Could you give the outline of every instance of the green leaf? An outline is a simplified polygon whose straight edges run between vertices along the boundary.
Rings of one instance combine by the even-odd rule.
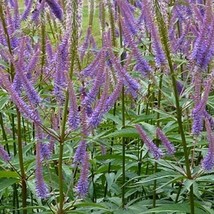
[[[123,128],[125,129],[118,130],[114,132],[102,137],[103,138],[119,137],[128,137],[132,138],[131,137],[135,138],[139,137],[139,136],[135,128]]]
[[[0,99],[0,110],[2,110],[8,102],[9,101],[9,97],[8,96],[4,97],[1,96]]]
[[[107,184],[108,190],[109,192],[110,190],[112,185],[115,179],[115,173],[106,173],[105,178],[106,176],[106,180],[108,185]]]
[[[186,180],[185,180],[183,184],[184,186],[184,187],[181,192],[180,194],[182,195],[187,189],[188,193],[190,191],[190,187],[194,184],[195,180],[192,180],[188,179]]]
[[[165,178],[169,178],[173,177],[173,180],[178,178],[182,176],[181,175],[175,171],[175,172],[170,171],[170,174],[169,171],[161,171],[163,172],[159,172],[148,176],[140,181],[136,182],[136,184],[142,184],[157,180],[160,180]]]
[[[17,172],[13,171],[0,171],[0,178],[19,178],[19,174],[18,176]]]
[[[158,206],[160,207],[153,208],[147,211],[139,213],[139,214],[156,213],[161,213],[165,214],[168,213],[166,214],[174,213],[172,214],[176,213],[183,214],[190,213],[190,205],[187,203],[184,203],[180,204],[165,204]],[[205,214],[207,213],[203,211],[203,210],[196,207],[195,208],[195,214]]]
[[[214,176],[212,175],[207,175],[203,176],[196,178],[196,181],[203,182],[214,182]]]
[[[96,208],[100,210],[104,210],[106,211],[110,210],[106,207],[100,204],[96,203],[84,202],[86,203],[81,203],[75,204],[75,207],[79,208],[83,208],[83,207],[87,208],[96,209]]]
[[[4,60],[0,59],[0,65],[4,67],[5,68],[9,68],[9,66]]]
[[[13,184],[18,182],[19,180],[20,179],[12,178],[0,178],[0,191],[2,191],[8,187],[12,186]]]

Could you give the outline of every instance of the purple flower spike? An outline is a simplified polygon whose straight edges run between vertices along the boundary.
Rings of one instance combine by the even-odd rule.
[[[197,136],[198,135],[199,135],[203,128],[203,122],[205,109],[209,94],[211,87],[212,81],[210,78],[206,84],[205,90],[203,96],[201,100],[197,103],[196,104],[192,111],[193,124],[192,127],[192,133]]]
[[[126,40],[130,47],[132,51],[134,57],[136,61],[136,70],[137,70],[144,76],[151,72],[152,70],[150,66],[147,62],[143,57],[133,40],[131,33],[130,33],[128,28],[126,26],[125,20],[121,19],[121,23],[124,35],[125,40]]]
[[[106,103],[105,108],[106,106],[105,112],[108,112],[112,107],[115,103],[119,97],[122,90],[123,85],[123,81],[124,80],[120,79],[115,87],[114,91],[112,93],[106,101]]]
[[[103,76],[105,75],[103,75],[105,67],[105,53],[103,49],[101,51],[100,62],[99,62],[97,75],[93,85],[91,89],[88,93],[83,102],[84,105],[90,107],[91,105],[94,101],[96,97],[100,87],[102,85],[103,81]]]
[[[204,113],[204,117],[208,119],[210,123],[212,130],[214,130],[214,119],[206,110]]]
[[[37,1],[37,6],[35,10],[32,12],[32,21],[36,22],[37,23],[38,23],[39,17],[41,13],[44,9],[45,5],[45,0],[40,0],[42,1],[38,3]]]
[[[213,169],[214,165],[214,135],[212,131],[210,123],[208,119],[205,119],[205,125],[207,132],[207,139],[209,143],[208,153],[207,154],[204,158],[202,162],[202,168],[208,171]]]
[[[81,174],[78,182],[76,187],[76,191],[78,195],[82,198],[83,198],[87,195],[88,191],[89,183],[88,179],[89,173],[89,160],[88,153],[86,152],[83,158],[84,158],[82,163]]]
[[[57,18],[61,21],[62,21],[63,17],[62,9],[61,7],[56,0],[46,0],[46,1],[50,8],[52,12],[56,17]]]
[[[198,136],[201,132],[203,129],[203,122],[204,116],[203,111],[198,111],[198,109],[193,109],[192,114],[193,121],[192,128],[192,134]]]
[[[0,145],[0,157],[3,161],[8,162],[9,162],[11,158],[10,157],[7,151],[6,152],[2,145]]]
[[[158,32],[158,30],[155,24],[155,20],[153,18],[152,10],[151,6],[147,0],[143,0],[145,1],[142,1],[142,6],[143,8],[142,13],[144,17],[145,23],[147,27],[148,30],[150,31],[152,40],[152,48],[154,52],[155,56],[156,65],[159,66],[163,65],[166,63],[166,59],[160,40],[160,36]]]
[[[86,149],[87,145],[85,140],[82,140],[79,144],[74,156],[74,163],[80,163],[82,162],[86,152]]]
[[[157,128],[156,133],[157,131],[157,135],[162,142],[162,143],[167,150],[167,152],[170,156],[171,155],[175,153],[175,148],[173,144],[171,144],[171,143],[166,136],[161,130],[160,128]]]
[[[202,69],[206,69],[213,55],[214,51],[213,52],[214,46],[213,41],[214,29],[214,25],[212,9],[212,2],[209,0],[208,0],[206,6],[206,10],[203,21],[203,24],[201,25],[199,34],[195,42],[193,50],[191,55],[191,59],[195,61],[198,66]]]
[[[44,139],[44,135],[42,129],[38,126],[36,126],[36,137],[37,143],[39,143],[40,144],[39,149],[40,147],[41,161],[42,161],[46,159],[49,159],[51,155],[51,151],[48,143],[42,143],[42,142]]]
[[[37,143],[36,148],[37,152],[36,150],[36,170],[35,174],[36,184],[36,192],[38,197],[43,199],[48,197],[48,190],[47,186],[44,181],[42,170],[42,166],[40,150],[40,143]]]
[[[135,92],[136,94],[140,86],[139,85],[137,81],[130,76],[130,75],[122,65],[121,65],[116,57],[112,51],[113,50],[109,50],[109,52],[108,52],[113,64],[114,69],[117,71],[120,78],[123,79],[125,85],[128,86],[129,90]]]
[[[131,34],[135,35],[137,32],[136,20],[134,16],[134,14],[132,10],[133,10],[131,4],[128,3],[128,1],[121,0],[117,0],[117,3],[120,8],[122,15],[123,16],[126,23],[126,25],[130,31],[131,33]]]
[[[26,20],[30,13],[31,8],[33,3],[33,0],[29,0],[27,3],[26,9],[25,10],[23,14],[22,15],[21,20]]]
[[[184,90],[184,86],[181,81],[176,81],[176,87],[179,95],[181,95],[182,94]]]
[[[4,74],[0,72],[0,78],[2,81],[3,86],[8,92],[11,97],[11,99],[15,104],[18,108],[19,110],[23,115],[25,117],[28,119],[29,119],[36,123],[40,123],[41,121],[38,113],[37,110],[33,109],[23,101],[19,95],[14,89],[12,86],[11,82],[7,79],[9,78],[4,75]]]
[[[72,82],[69,78],[70,77],[66,77],[69,79],[67,80],[68,82],[68,88],[69,92],[70,106],[69,111],[68,122],[70,127],[75,130],[76,129],[77,129],[80,123],[80,118],[78,110],[77,101],[73,86]]]
[[[105,83],[102,95],[101,94],[100,102],[99,100],[98,104],[94,110],[92,114],[90,119],[89,120],[89,125],[94,128],[98,126],[101,121],[103,116],[105,112],[105,104],[107,99],[109,87],[109,79],[107,69],[106,70],[105,79]]]
[[[147,135],[145,131],[144,131],[140,125],[136,125],[137,132],[138,132],[141,138],[147,147],[149,151],[150,153],[151,151],[151,153],[155,159],[160,159],[163,155],[163,153],[161,149],[157,147]]]

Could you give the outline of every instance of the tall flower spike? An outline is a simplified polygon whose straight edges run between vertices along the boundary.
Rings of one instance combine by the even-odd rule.
[[[208,119],[205,119],[205,125],[207,132],[207,139],[209,143],[209,146],[208,151],[206,155],[202,161],[202,168],[208,171],[213,169],[214,165],[214,135],[212,131],[211,126]]]
[[[78,0],[78,4],[77,19],[78,29],[79,35],[82,29],[82,23],[83,9],[83,1],[82,0]]]
[[[91,30],[91,26],[89,26],[87,32],[85,39],[81,47],[80,48],[80,58],[82,61],[84,57],[86,52],[89,47],[90,43],[88,42],[90,42]]]
[[[39,148],[40,146],[41,161],[47,159],[49,159],[51,155],[51,151],[50,150],[49,145],[50,144],[41,142],[44,141],[44,135],[41,128],[38,126],[36,126],[36,137],[37,143],[41,144],[40,145]]]
[[[99,51],[99,54],[98,52],[95,58],[92,62],[91,64],[90,64],[85,68],[81,71],[81,74],[85,76],[89,76],[93,77],[96,73],[98,69],[98,65],[99,65],[101,59],[102,51]]]
[[[41,102],[41,98],[40,97],[34,88],[32,84],[27,78],[24,72],[24,54],[25,42],[25,38],[23,38],[22,42],[19,44],[21,45],[19,55],[19,59],[17,63],[12,59],[16,69],[18,76],[19,77],[22,84],[26,92],[27,96],[29,100],[32,104],[39,104]]]
[[[38,197],[43,199],[48,197],[48,188],[44,181],[42,170],[42,164],[40,150],[41,150],[40,145],[40,143],[37,143],[36,146],[36,169],[35,173],[36,185],[36,193]]]
[[[105,67],[105,51],[103,50],[104,48],[101,51],[100,62],[99,62],[97,75],[93,85],[91,89],[88,93],[84,100],[83,99],[83,104],[86,106],[90,107],[93,102],[95,99],[99,90],[99,89],[103,82],[103,74]]]
[[[83,198],[87,195],[88,191],[89,183],[88,179],[89,173],[89,159],[87,151],[84,156],[84,158],[82,164],[81,172],[80,177],[77,184],[76,189],[77,194],[82,198]]]
[[[201,92],[202,84],[202,76],[201,71],[200,73],[196,67],[194,69],[193,76],[194,74],[193,78],[194,92],[194,99],[195,107],[200,101]]]
[[[69,40],[70,32],[66,31],[64,36],[58,48],[57,54],[55,56],[56,64],[56,68],[54,76],[54,93],[58,102],[61,103],[65,102],[64,101],[64,95],[63,90],[66,86],[66,82],[65,73],[68,69],[68,55],[69,57],[68,48],[68,44]]]
[[[147,62],[143,57],[139,50],[138,49],[134,41],[133,40],[132,36],[129,31],[129,30],[126,26],[124,19],[120,18],[122,19],[120,19],[123,32],[125,40],[126,40],[130,47],[132,51],[134,57],[136,61],[136,70],[138,71],[144,76],[151,72],[152,70],[150,66]]]
[[[202,98],[195,106],[193,109],[192,114],[193,122],[192,129],[192,133],[197,136],[198,135],[199,135],[203,128],[203,122],[205,109],[209,94],[211,87],[212,81],[213,80],[209,79],[206,84],[205,90]]]
[[[87,109],[88,107],[84,105],[82,105],[80,109],[81,109],[80,113],[81,125],[81,130],[82,138],[84,139],[88,136],[89,132],[87,121]],[[85,88],[82,88],[81,91],[81,102],[82,104],[86,96],[85,93]]]
[[[26,67],[26,71],[28,75],[31,74],[32,74],[32,72],[35,68],[39,59],[40,54],[40,50],[36,50],[34,54],[30,60],[29,61],[27,66]]]
[[[25,74],[24,74],[22,69],[18,66],[20,65],[16,65],[16,69],[18,74],[18,78],[19,77],[24,88],[26,93],[29,100],[32,104],[36,104],[36,105],[40,103],[41,101],[41,99],[39,95],[34,88],[32,84],[27,78]]]
[[[83,160],[86,153],[86,149],[87,145],[85,140],[82,140],[79,144],[77,148],[74,156],[74,161],[72,162],[77,163],[82,163]]]
[[[61,22],[63,18],[63,14],[62,9],[58,2],[55,0],[45,0],[50,8],[52,12],[55,16],[57,18],[58,18]]]
[[[151,153],[155,159],[160,159],[163,155],[163,153],[161,149],[157,147],[147,135],[145,131],[144,131],[140,125],[136,125],[136,129],[140,136],[143,141],[147,147],[149,151],[150,153],[151,151]]]
[[[93,112],[89,120],[89,125],[93,128],[97,127],[101,121],[103,116],[105,112],[105,104],[107,99],[109,87],[109,82],[108,71],[106,68],[105,74],[106,78],[105,76],[105,82],[102,94],[97,106],[96,107]]]
[[[31,7],[32,9],[33,0],[29,0],[27,3],[25,10],[22,15],[21,18],[21,20],[26,20],[28,17],[30,13]]]
[[[68,75],[67,76],[68,88],[69,94],[70,106],[69,110],[68,123],[71,128],[75,130],[76,129],[77,129],[80,123],[80,118],[78,110],[77,101],[74,89],[72,82],[72,79],[71,81]]]
[[[119,79],[115,87],[113,92],[112,93],[106,101],[105,110],[105,112],[108,112],[113,106],[119,97],[122,90],[123,84],[123,80],[121,79]]]
[[[45,5],[45,0],[40,0],[42,1],[37,1],[37,5],[36,8],[32,13],[32,21],[34,21],[37,25],[39,18],[39,17],[41,13],[44,9]]]
[[[3,161],[8,162],[9,162],[11,158],[10,157],[7,151],[6,152],[2,145],[0,145],[0,157]]]
[[[2,81],[3,86],[8,92],[11,97],[11,99],[15,104],[18,108],[21,113],[22,113],[24,117],[30,120],[31,120],[36,123],[40,123],[41,121],[39,117],[39,115],[37,111],[33,109],[24,102],[19,95],[14,89],[11,84],[11,83],[5,75],[0,71],[0,78]]]
[[[115,70],[120,78],[121,79],[123,79],[124,83],[124,85],[129,86],[127,87],[131,90],[130,91],[138,92],[137,91],[139,88],[140,87],[137,81],[131,77],[127,71],[126,70],[127,66],[123,67],[117,58],[114,54],[112,50],[111,42],[110,37],[110,33],[104,36],[106,46],[108,47],[107,56],[108,56],[110,60],[111,66],[113,66]]]
[[[157,135],[166,149],[167,149],[167,153],[170,155],[171,155],[175,153],[175,149],[174,145],[170,142],[166,136],[159,127],[158,129],[157,127],[156,131]]]
[[[126,25],[132,34],[135,35],[137,32],[136,20],[135,19],[131,6],[128,1],[120,0],[118,0],[116,1],[120,8],[122,15],[123,16],[126,23]]]
[[[196,39],[193,50],[191,55],[191,59],[195,61],[198,66],[203,69],[206,68],[209,62],[210,54],[208,54],[209,49],[210,51],[211,42],[212,44],[212,39],[209,38],[213,36],[213,30],[214,26],[213,21],[213,15],[212,11],[211,0],[208,0],[207,3],[206,7],[206,11],[204,17],[202,26],[200,27],[200,31],[198,36]],[[206,58],[206,60],[203,59]]]
[[[16,36],[15,35],[16,28],[14,19],[13,18],[11,12],[7,6],[6,11],[6,17],[7,27],[7,31],[10,37],[10,41],[12,49],[15,49],[18,45],[18,40]]]
[[[206,111],[204,112],[204,116],[207,120],[208,119],[209,122],[211,126],[211,129],[214,130],[214,118]]]
[[[158,33],[157,27],[155,26],[155,22],[152,16],[152,12],[151,14],[152,9],[150,3],[149,4],[148,0],[143,0],[142,3],[142,12],[144,15],[145,24],[146,24],[148,30],[150,31],[152,40],[152,48],[155,55],[155,59],[157,66],[160,66],[165,64],[166,63],[166,59],[160,40],[160,36]]]

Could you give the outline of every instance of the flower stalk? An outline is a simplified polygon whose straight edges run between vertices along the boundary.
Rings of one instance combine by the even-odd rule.
[[[177,89],[176,79],[176,75],[174,71],[173,65],[171,57],[169,43],[168,34],[162,14],[160,10],[159,4],[157,0],[155,0],[155,10],[157,18],[158,26],[158,27],[162,41],[163,47],[164,48],[169,67],[172,84],[174,93],[176,108],[176,114],[179,130],[181,137],[184,154],[186,170],[186,175],[188,179],[192,179],[192,177],[189,160],[189,151],[187,145],[186,138],[183,125],[182,116],[182,109],[179,102],[179,95]],[[193,186],[191,186],[190,189],[190,206],[191,214],[195,214],[194,201]]]

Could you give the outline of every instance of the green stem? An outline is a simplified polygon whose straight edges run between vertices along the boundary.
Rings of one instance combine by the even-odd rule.
[[[89,21],[89,26],[93,26],[94,12],[94,0],[90,0],[90,8]]]
[[[125,166],[126,160],[125,156],[126,150],[126,141],[125,137],[122,137],[122,207],[124,210],[126,202],[125,199],[125,191],[126,173],[126,164]],[[122,128],[125,128],[125,89],[123,85],[122,91],[122,95],[121,99],[122,105]],[[119,23],[120,41],[120,46],[121,50],[123,48],[122,31],[122,27],[120,21]],[[124,55],[122,53],[121,58],[121,63],[123,67],[124,58]],[[118,11],[120,15],[120,11],[118,7]],[[112,13],[112,9],[111,11],[110,15]],[[112,16],[113,18],[113,13]],[[110,6],[110,3],[109,4]],[[114,36],[114,33],[113,34]]]
[[[62,123],[60,132],[60,136],[59,157],[58,169],[59,187],[59,207],[58,214],[63,214],[64,212],[63,207],[64,203],[63,180],[63,173],[62,169],[63,159],[63,153],[65,140],[66,134],[65,132],[66,128],[67,114],[68,110],[69,98],[69,93],[67,89],[66,94],[64,109],[62,117]],[[71,41],[71,62],[69,74],[70,79],[72,80],[72,79],[74,68],[75,61],[77,53],[78,37],[78,27],[76,21],[77,12],[78,6],[76,1],[73,1],[73,12],[72,29],[73,29]]]
[[[11,117],[12,134],[13,140],[13,151],[15,157],[17,153],[16,137],[16,132],[15,123],[14,114],[12,114]],[[17,188],[18,188],[17,184],[14,184],[13,187],[13,201],[16,213],[18,214],[20,213],[19,208],[19,197]]]
[[[115,30],[115,21],[113,12],[111,6],[111,1],[109,0],[107,1],[109,13],[110,19],[111,31],[112,39],[112,43],[113,47],[116,47],[116,41],[115,37],[116,39]],[[120,42],[122,42],[121,39]]]
[[[2,24],[4,32],[4,33],[6,37],[7,44],[9,51],[10,54],[13,55],[12,48],[10,40],[10,38],[9,34],[7,30],[7,26],[4,16],[3,6],[4,4],[1,0],[0,2],[0,17]],[[15,74],[15,72],[13,64],[11,62],[10,66],[10,70],[9,73],[10,73],[12,80]]]
[[[17,117],[17,132],[18,150],[19,163],[21,175],[22,193],[22,202],[23,214],[27,214],[27,208],[26,210],[27,204],[27,191],[26,180],[26,176],[24,166],[23,153],[22,140],[21,123],[21,115],[18,109],[16,109]]]
[[[64,213],[63,209],[64,203],[64,197],[63,186],[64,182],[63,177],[63,169],[62,171],[63,157],[64,146],[65,136],[65,132],[66,126],[67,114],[69,99],[69,95],[67,90],[66,92],[66,96],[64,108],[62,119],[61,131],[60,132],[59,150],[59,155],[58,170],[59,194],[59,207],[58,214],[62,214]]]
[[[42,17],[41,32],[41,40],[42,38],[41,45],[42,49],[41,62],[41,68],[40,81],[40,86],[39,84],[40,88],[42,84],[41,85],[43,77],[43,71],[45,63],[46,42],[46,36],[45,38],[46,30],[46,26],[44,14],[41,15],[43,15]]]
[[[188,179],[192,179],[191,171],[190,167],[189,158],[189,153],[187,145],[186,139],[182,122],[182,109],[179,102],[179,95],[177,90],[176,79],[176,75],[174,71],[173,65],[170,53],[170,47],[169,49],[168,41],[169,41],[167,36],[168,34],[163,17],[160,10],[158,1],[156,0],[155,1],[156,10],[156,14],[158,21],[158,25],[163,45],[166,55],[170,71],[171,80],[172,82],[175,100],[176,106],[176,115],[180,133],[182,141],[182,145],[184,153],[185,162],[186,170],[186,175]],[[191,214],[195,214],[194,207],[194,199],[193,188],[191,185],[190,192],[190,202]]]
[[[2,131],[2,136],[5,142],[6,142],[5,147],[6,145],[6,149],[9,155],[10,155],[9,146],[7,142],[9,142],[7,140],[7,136],[5,130],[3,120],[2,113],[0,113],[0,124]]]
[[[126,174],[126,169],[125,164],[126,160],[125,158],[126,148],[126,144],[125,137],[122,137],[122,208],[125,208],[125,190]],[[125,128],[125,92],[124,87],[123,85],[122,92],[122,128]]]
[[[161,94],[162,85],[162,81],[163,73],[161,73],[159,84],[158,97],[158,110],[160,109],[161,103],[161,98],[162,92]],[[153,196],[153,208],[157,207],[156,206],[156,194],[157,182],[158,181],[154,180]],[[157,127],[160,127],[160,114],[161,113],[157,112]],[[157,162],[155,162],[154,169],[154,173],[158,172],[157,171],[157,166],[158,166]]]

